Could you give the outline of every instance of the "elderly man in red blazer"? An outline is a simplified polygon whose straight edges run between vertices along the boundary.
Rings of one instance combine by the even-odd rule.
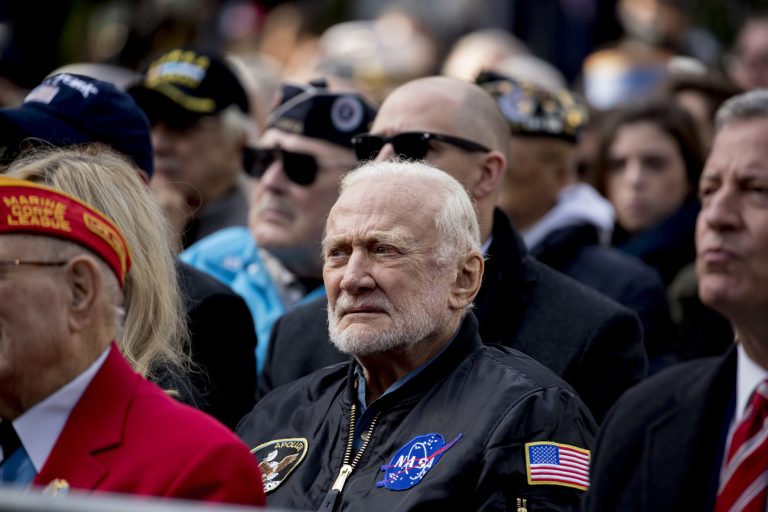
[[[62,491],[68,488],[259,505],[264,503],[260,472],[246,446],[215,420],[166,396],[164,392],[132,371],[113,342],[120,327],[123,278],[130,265],[130,252],[122,236],[109,219],[82,202],[53,189],[0,176],[0,481],[17,485],[47,486]],[[82,153],[83,165],[99,165],[99,155]]]

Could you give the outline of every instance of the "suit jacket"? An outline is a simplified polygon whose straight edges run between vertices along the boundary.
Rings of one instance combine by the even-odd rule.
[[[639,259],[612,247],[600,245],[597,227],[586,222],[580,224],[572,224],[552,231],[540,242],[530,249],[530,253],[538,260],[627,307],[637,313],[642,325],[645,345],[649,361],[649,373],[653,373],[678,361],[674,325],[672,321],[666,290],[657,272]]]
[[[713,509],[728,427],[732,416],[736,382],[736,350],[733,346],[725,356],[695,360],[672,367],[654,376],[626,393],[608,415],[601,429],[591,467],[591,485],[587,499],[587,511],[641,511],[656,512],[690,510],[701,511]]]
[[[256,462],[245,445],[228,429],[203,413],[175,401],[133,371],[113,344],[107,358],[73,409],[46,462],[34,481],[35,485],[45,486],[55,479],[65,479],[72,489],[113,492],[256,505],[265,503],[261,478]]]
[[[256,378],[255,348],[257,343],[253,320],[245,301],[227,286],[211,276],[179,260],[178,268],[186,309],[192,359],[200,367],[191,372],[191,382],[199,394],[198,400],[200,409],[213,416],[233,430],[241,418],[250,411],[255,402]]]
[[[647,362],[640,325],[635,314],[612,300],[537,261],[526,254],[523,243],[503,213],[498,209],[494,216],[493,238],[489,251],[480,291],[475,301],[475,314],[479,321],[481,339],[488,344],[501,344],[524,352],[552,370],[574,387],[599,422],[610,407],[623,392],[646,376]],[[263,372],[260,378],[259,395],[331,363],[347,360],[328,341],[327,323],[324,298],[293,309],[280,318],[274,327]]]

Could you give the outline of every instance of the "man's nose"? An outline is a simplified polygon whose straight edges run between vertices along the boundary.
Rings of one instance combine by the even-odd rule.
[[[398,156],[395,150],[393,145],[390,143],[386,143],[382,148],[378,154],[375,159],[376,162],[382,162],[386,161],[397,160]]]
[[[713,192],[711,196],[705,199],[700,214],[705,222],[713,229],[720,230],[726,230],[733,229],[739,226],[740,220],[740,210],[741,206],[740,201],[736,193],[728,186],[724,185],[718,190]]]
[[[275,159],[259,179],[260,186],[273,191],[279,191],[287,188],[288,180],[283,168],[282,159]]]
[[[369,258],[360,250],[354,250],[346,264],[340,287],[345,291],[352,294],[359,293],[365,291],[372,290],[376,285],[371,273],[371,264]]]

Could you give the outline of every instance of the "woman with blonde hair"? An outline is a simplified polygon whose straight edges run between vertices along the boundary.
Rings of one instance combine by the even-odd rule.
[[[123,233],[131,252],[133,264],[125,279],[125,318],[120,339],[116,340],[126,358],[137,372],[170,391],[182,401],[196,405],[196,394],[189,382],[191,364],[188,352],[188,336],[184,306],[178,283],[170,231],[164,216],[134,167],[127,159],[99,144],[93,144],[86,147],[63,149],[38,149],[15,161],[4,171],[5,175],[55,187],[97,208],[112,220]]]

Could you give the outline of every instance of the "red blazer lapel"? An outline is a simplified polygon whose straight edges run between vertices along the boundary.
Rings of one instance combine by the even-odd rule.
[[[65,479],[72,488],[87,490],[95,489],[108,473],[110,468],[98,459],[98,454],[119,446],[123,438],[126,415],[137,386],[141,381],[141,377],[132,370],[119,352],[117,346],[113,343],[107,358],[72,411],[47,461],[33,484],[44,486],[55,479]]]

